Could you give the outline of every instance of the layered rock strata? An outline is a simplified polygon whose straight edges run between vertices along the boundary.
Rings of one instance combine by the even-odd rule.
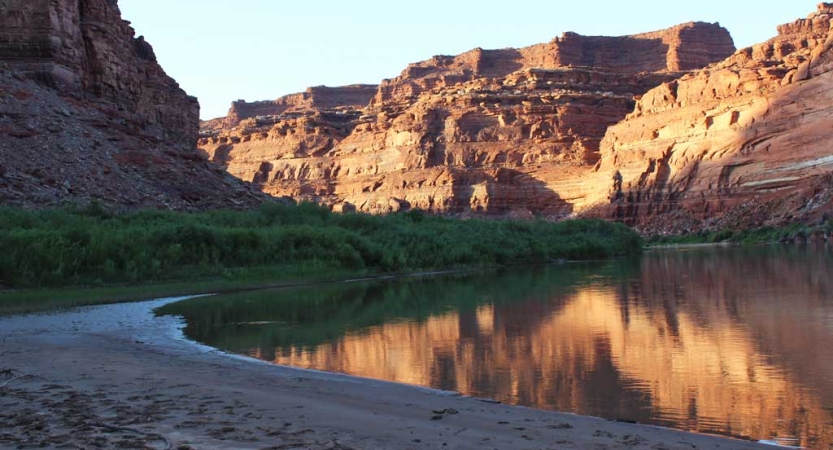
[[[337,88],[322,86],[308,88],[305,92],[282,97],[274,101],[264,101],[250,103],[240,100],[233,103],[227,117],[223,118],[218,121],[203,123],[203,128],[219,130],[238,126],[241,121],[254,118],[263,121],[274,116],[292,112],[299,113],[309,109],[360,108],[366,106],[376,93],[378,85],[351,85]]]
[[[648,92],[624,121],[610,128],[601,146],[602,161],[598,182],[610,186],[602,203],[612,203],[595,211],[599,216],[623,220],[653,232],[681,232],[707,228],[727,228],[760,225],[779,225],[797,220],[823,220],[833,214],[833,127],[829,126],[833,118],[833,34],[830,29],[833,4],[823,3],[810,17],[778,27],[778,36],[762,44],[740,50],[721,63],[664,84]]]
[[[686,71],[720,60],[735,52],[729,32],[715,24],[689,23],[659,32],[623,37],[587,37],[569,33],[546,44],[519,49],[489,50],[476,49],[459,56],[440,56],[409,66],[397,79],[385,80],[364,103],[358,93],[367,94],[367,87],[336,88],[326,92],[335,102],[316,100],[314,90],[271,102],[235,103],[227,117],[204,124],[199,146],[210,160],[225,165],[231,174],[260,186],[267,193],[326,203],[338,211],[352,210],[379,213],[415,208],[441,213],[473,213],[560,218],[585,208],[595,189],[607,186],[586,185],[585,175],[594,173],[600,158],[600,142],[608,129],[633,111],[636,99],[658,85],[675,80]]]
[[[263,200],[259,193],[206,163],[196,152],[195,147],[199,126],[199,105],[196,99],[188,96],[158,64],[152,47],[123,20],[115,0],[0,0],[0,204],[42,205],[95,200],[122,206],[157,206],[180,208],[250,205]]]

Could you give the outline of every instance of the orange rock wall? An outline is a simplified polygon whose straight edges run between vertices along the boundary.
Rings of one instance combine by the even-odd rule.
[[[584,185],[582,175],[593,172],[600,160],[600,142],[608,127],[622,120],[634,108],[635,99],[661,83],[673,81],[685,69],[703,60],[718,61],[735,51],[729,33],[715,24],[690,23],[659,32],[619,38],[591,37],[568,34],[551,42],[522,49],[485,50],[477,49],[458,56],[440,56],[409,66],[399,78],[383,81],[367,104],[351,101],[313,104],[303,101],[311,92],[255,104],[235,103],[224,124],[222,119],[204,123],[200,147],[209,159],[226,166],[231,174],[261,186],[266,193],[325,203],[340,211],[355,209],[379,214],[413,207],[441,213],[480,213],[512,216],[562,218],[582,209],[591,186]]]
[[[833,129],[829,126],[833,111],[833,72],[833,36],[830,32],[832,9],[824,3],[809,18],[779,27],[779,36],[765,43],[741,50],[719,64],[650,90],[638,103],[634,113],[608,131],[601,148],[602,164],[599,172],[610,187],[607,193],[613,201],[600,216],[620,219],[659,232],[691,231],[704,227],[740,227],[765,224],[777,225],[796,220],[819,220],[831,212],[831,190],[833,163]],[[621,188],[612,181],[617,172],[621,178]]]

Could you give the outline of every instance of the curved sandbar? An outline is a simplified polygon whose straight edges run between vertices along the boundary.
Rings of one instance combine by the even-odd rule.
[[[169,317],[154,318],[153,309],[181,299],[166,299],[147,302],[94,307],[47,315],[21,316],[0,319],[0,371],[8,369],[36,376],[15,380],[0,391],[0,409],[4,425],[0,432],[0,446],[42,442],[48,446],[100,444],[108,448],[138,443],[154,448],[239,449],[409,449],[432,448],[471,449],[544,449],[577,448],[680,449],[705,448],[738,449],[772,448],[754,443],[560,413],[503,405],[411,386],[272,365],[228,355],[183,339],[180,320]]]

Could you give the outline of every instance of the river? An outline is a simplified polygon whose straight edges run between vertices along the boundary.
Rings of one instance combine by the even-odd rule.
[[[825,246],[774,246],[714,247],[649,250],[642,257],[602,262],[576,263],[437,276],[427,276],[242,293],[194,299],[162,308],[158,314],[185,316],[187,337],[213,347],[279,364],[348,374],[443,389],[520,405],[757,440],[774,440],[781,444],[827,449],[833,445],[833,251]]]

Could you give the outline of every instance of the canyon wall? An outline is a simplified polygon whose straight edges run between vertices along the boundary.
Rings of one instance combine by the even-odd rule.
[[[126,206],[160,206],[178,208],[249,205],[264,199],[259,193],[204,162],[195,151],[199,127],[199,105],[196,99],[187,95],[158,64],[152,47],[122,19],[116,0],[0,0],[0,204],[42,205],[97,200],[110,204]]]
[[[83,92],[112,103],[119,109],[133,112],[149,123],[160,126],[174,141],[190,144],[197,135],[200,105],[194,97],[189,97],[172,78],[168,77],[157,62],[153,49],[142,37],[134,38],[134,30],[121,18],[116,0],[86,0],[78,2],[46,0],[4,0],[5,13],[0,20],[0,60],[10,63],[13,68],[66,92]]]
[[[587,37],[569,33],[548,43],[520,49],[487,50],[477,49],[458,56],[439,56],[410,66],[397,78],[383,81],[372,96],[351,95],[357,90],[366,95],[368,87],[335,88],[327,93],[341,93],[339,102],[313,102],[314,92],[294,95],[273,102],[235,103],[227,117],[204,123],[199,145],[208,159],[225,166],[233,175],[256,184],[269,194],[325,203],[337,211],[355,210],[382,213],[414,208],[440,213],[505,215],[523,217],[563,218],[587,208],[595,190],[608,185],[587,184],[586,175],[594,173],[600,163],[600,143],[609,126],[616,124],[633,111],[636,99],[658,85],[671,82],[687,71],[730,56],[735,50],[729,33],[717,24],[687,23],[664,31],[624,37]]]
[[[833,51],[833,35],[830,31],[833,4],[822,3],[808,18],[778,27],[778,36],[762,44],[741,50],[719,64],[661,85],[645,94],[632,113],[622,122],[610,128],[601,146],[600,183],[607,182],[611,204],[599,207],[593,214],[618,219],[657,232],[691,231],[702,228],[741,228],[754,225],[780,225],[797,220],[821,220],[830,217],[833,192],[833,128],[829,125],[833,114]]]
[[[729,34],[718,25],[691,22],[663,31],[624,37],[586,37],[569,32],[551,42],[519,49],[475,50],[456,56],[440,56],[408,66],[399,77],[383,81],[366,105],[359,101],[315,105],[306,93],[271,102],[273,115],[238,120],[239,111],[253,106],[238,103],[224,121],[235,126],[206,127],[199,145],[209,159],[226,166],[233,175],[260,186],[267,193],[329,204],[336,211],[390,212],[413,207],[439,213],[558,218],[585,216],[625,221],[646,233],[682,233],[708,229],[782,225],[796,221],[822,221],[833,215],[833,150],[830,146],[833,67],[832,4],[822,3],[809,17],[778,27],[778,35],[765,43],[735,51]]]
[[[152,47],[123,20],[115,0],[0,0],[0,203],[33,206],[97,200],[118,206],[193,209],[212,207],[249,207],[264,200],[267,194],[323,203],[338,211],[390,212],[418,208],[429,212],[557,219],[584,215],[624,221],[647,233],[669,233],[825,220],[833,215],[833,150],[829,147],[833,73],[832,4],[822,3],[811,16],[779,27],[775,39],[736,52],[728,32],[717,24],[692,22],[661,31],[622,37],[591,37],[568,33],[550,42],[519,49],[473,50],[457,56],[439,56],[408,66],[400,76],[374,85],[311,88],[304,92],[265,102],[234,102],[228,116],[198,125],[199,105],[159,66]]]

